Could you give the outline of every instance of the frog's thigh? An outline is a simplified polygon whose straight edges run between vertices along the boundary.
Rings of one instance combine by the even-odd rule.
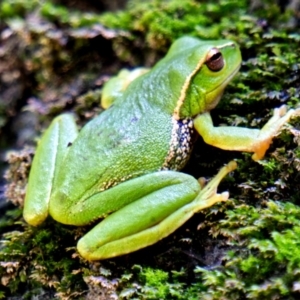
[[[222,178],[236,167],[236,163],[232,162],[221,169],[217,176],[201,191],[198,182],[192,177],[179,173],[174,174],[185,179],[180,183],[163,188],[155,191],[126,206],[109,216],[96,226],[81,239],[78,244],[78,250],[81,255],[87,259],[92,260],[103,259],[113,257],[134,251],[152,244],[169,235],[184,223],[195,213],[220,201],[228,199],[228,193],[218,194],[216,192],[217,187]],[[171,175],[175,172],[166,172]]]
[[[290,119],[294,112],[294,110],[286,111],[285,107],[274,109],[274,115],[261,130],[257,129],[252,129],[237,127],[214,127],[209,113],[205,113],[198,116],[194,121],[194,125],[196,129],[203,138],[206,143],[222,149],[239,151],[254,152],[253,159],[258,160],[262,158],[272,142],[272,139],[284,124]]]
[[[105,217],[110,213],[118,210],[125,206],[138,200],[147,195],[153,195],[160,190],[160,197],[175,199],[179,197],[183,203],[189,201],[195,197],[199,192],[200,186],[196,179],[191,176],[182,173],[170,171],[160,171],[125,181],[111,188],[93,195],[93,196],[79,200],[75,203],[67,202],[54,199],[50,201],[50,215],[56,220],[63,223],[73,225],[86,225],[97,219]],[[166,199],[161,198],[159,201],[162,208]],[[179,188],[180,196],[173,195]],[[60,220],[62,210],[64,213],[64,218]],[[152,196],[154,200],[157,196]]]

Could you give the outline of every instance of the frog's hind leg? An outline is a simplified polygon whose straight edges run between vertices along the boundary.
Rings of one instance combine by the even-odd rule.
[[[75,121],[71,114],[64,114],[55,118],[43,135],[38,145],[31,168],[25,198],[23,215],[25,220],[31,225],[36,226],[42,223],[48,216],[48,208],[53,186],[55,186],[56,175],[61,165],[63,160],[67,153],[70,145],[76,138],[78,133]]]
[[[173,232],[188,220],[193,214],[218,202],[227,200],[229,196],[228,192],[218,194],[216,191],[219,183],[227,174],[236,168],[236,162],[231,162],[222,168],[216,176],[201,190],[198,181],[190,176],[182,173],[167,171],[158,173],[169,173],[181,177],[182,175],[182,182],[175,185],[171,185],[141,198],[110,215],[99,224],[97,225],[78,242],[78,250],[81,255],[89,260],[94,260],[110,258],[132,252],[155,243]]]

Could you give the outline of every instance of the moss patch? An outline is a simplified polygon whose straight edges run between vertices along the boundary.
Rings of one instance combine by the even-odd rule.
[[[284,104],[293,107],[299,106],[300,31],[297,26],[299,11],[267,1],[262,4],[254,2],[225,0],[200,2],[191,0],[155,1],[130,1],[124,11],[104,12],[82,2],[82,10],[67,6],[63,1],[39,1],[3,0],[0,5],[1,34],[0,53],[0,103],[0,143],[3,149],[20,147],[20,141],[31,143],[41,130],[46,127],[54,116],[64,111],[74,111],[80,125],[102,111],[98,106],[103,83],[123,67],[151,66],[164,55],[172,41],[185,34],[207,39],[234,39],[241,47],[243,63],[240,73],[227,89],[218,107],[212,113],[215,125],[227,124],[248,127],[261,127],[271,115],[274,108]],[[299,204],[300,194],[299,181],[300,159],[299,117],[294,119],[275,140],[264,160],[259,163],[253,162],[249,154],[227,152],[207,146],[199,139],[190,163],[185,170],[197,177],[212,176],[221,165],[234,158],[238,161],[239,168],[221,184],[220,190],[229,190],[232,199],[224,204],[215,206],[196,216],[172,235],[153,246],[122,257],[101,262],[89,263],[79,258],[75,248],[78,239],[88,228],[67,227],[49,220],[39,228],[31,228],[21,219],[21,209],[8,209],[0,221],[1,236],[0,257],[0,298],[17,297],[25,299],[35,296],[52,299],[55,295],[62,299],[113,299],[117,297],[125,299],[299,299]],[[7,174],[10,184],[5,197],[21,205],[32,151],[24,150],[15,154]],[[25,126],[12,126],[23,114],[25,110],[38,120],[29,139]]]

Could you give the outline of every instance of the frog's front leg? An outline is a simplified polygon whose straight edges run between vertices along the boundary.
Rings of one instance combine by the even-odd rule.
[[[132,82],[142,75],[148,72],[151,69],[145,68],[137,68],[131,71],[126,69],[122,69],[117,75],[118,76],[114,76],[107,81],[104,85],[103,90],[102,88],[101,106],[105,109],[109,108],[116,100],[116,99],[121,97],[131,82]]]
[[[199,134],[201,135],[206,143],[225,150],[232,150],[250,152],[254,152],[252,158],[255,160],[259,160],[263,158],[272,141],[273,137],[278,133],[283,124],[287,123],[291,117],[295,114],[295,110],[286,111],[285,105],[275,109],[272,117],[261,130],[257,129],[252,129],[237,127],[214,127],[209,112],[204,113],[198,116],[194,121],[194,125]]]
[[[191,176],[181,173],[170,171],[164,171],[146,175],[140,178],[134,179],[124,183],[134,192],[137,188],[140,190],[151,188],[151,192],[113,213],[101,222],[83,237],[78,241],[78,251],[85,258],[89,260],[96,260],[110,258],[132,252],[155,243],[161,239],[169,235],[187,221],[195,213],[203,209],[211,206],[217,202],[227,200],[229,195],[225,192],[217,195],[216,190],[220,181],[230,172],[236,168],[236,162],[231,162],[222,168],[216,176],[201,190],[200,185],[196,179]],[[165,183],[163,188],[161,188],[161,182]],[[135,181],[139,181],[137,185]]]

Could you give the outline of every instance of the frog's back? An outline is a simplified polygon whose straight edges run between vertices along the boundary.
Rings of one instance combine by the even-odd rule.
[[[170,116],[154,107],[149,105],[147,101],[130,101],[122,103],[118,103],[87,124],[81,131],[78,137],[70,148],[63,165],[63,169],[59,172],[58,182],[62,183],[58,188],[68,197],[78,197],[78,194],[91,195],[95,193],[106,189],[130,178],[160,170],[162,167],[168,154],[172,125],[170,121]]]
[[[161,62],[151,71],[137,79],[129,85],[123,96],[117,99],[113,106],[85,126],[80,133],[78,137],[70,148],[65,160],[63,169],[58,172],[58,190],[73,202],[82,195],[88,196],[107,189],[123,181],[149,173],[165,169],[180,169],[185,164],[191,151],[192,120],[187,119],[177,120],[173,115],[186,78],[194,70],[194,65],[189,62],[189,55],[179,55],[176,59],[168,59],[168,64]],[[179,64],[176,60],[182,60]]]

